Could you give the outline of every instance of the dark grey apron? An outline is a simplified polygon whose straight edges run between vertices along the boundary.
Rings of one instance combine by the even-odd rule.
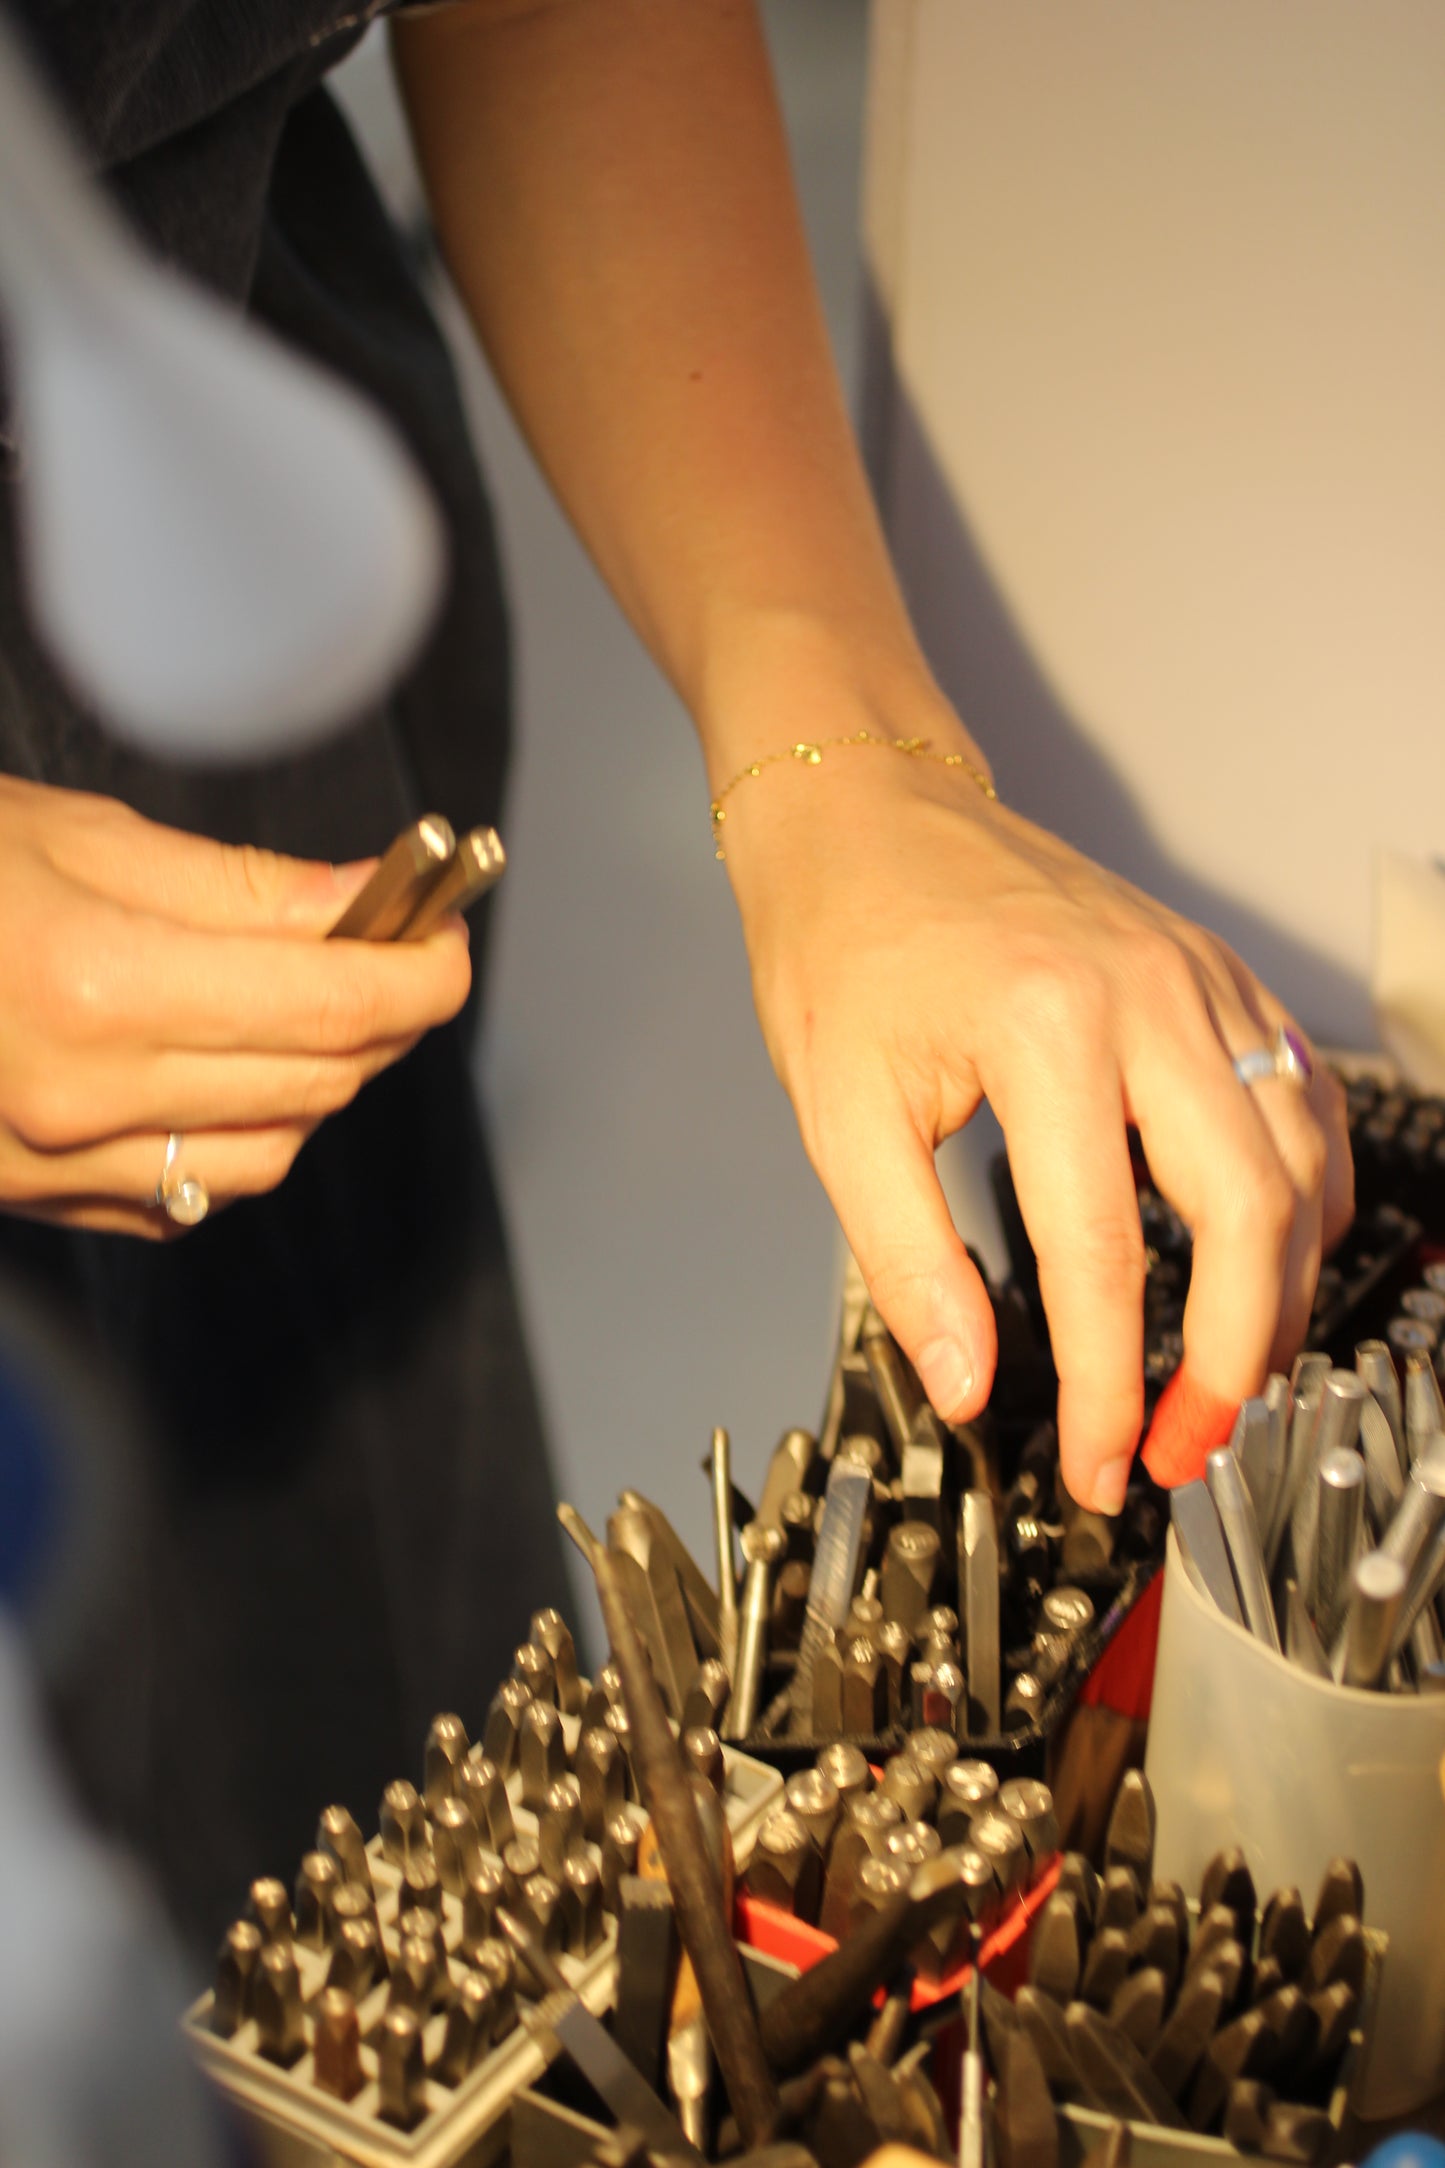
[[[79,1789],[95,1815],[144,1851],[193,1947],[210,1946],[259,1872],[292,1877],[322,1804],[340,1799],[370,1828],[383,1783],[417,1767],[430,1715],[453,1707],[475,1726],[533,1606],[564,1597],[546,1462],[488,1154],[469,1080],[469,1017],[432,1037],[317,1133],[279,1193],[234,1207],[171,1247],[69,1234],[0,1216],[0,1267],[48,1300],[86,1359],[118,1365],[137,1410],[145,1510],[127,1525],[125,1564],[89,1625],[87,1658],[50,1686]],[[29,634],[14,567],[12,448],[0,447],[0,770],[115,796],[161,821],[220,838],[338,860],[381,849],[406,818],[434,806],[459,828],[497,819],[507,747],[508,653],[493,530],[444,346],[335,105],[319,82],[366,26],[337,0],[27,0],[15,10],[113,191],[156,248],[374,396],[409,440],[446,514],[452,553],[451,595],[428,649],[395,695],[320,749],[266,767],[193,770],[164,766],[116,744],[61,688]]]

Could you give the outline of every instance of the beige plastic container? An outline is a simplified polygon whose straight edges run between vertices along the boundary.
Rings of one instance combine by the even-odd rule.
[[[1355,2110],[1371,2118],[1410,2112],[1445,2085],[1445,1812],[1441,1765],[1445,1750],[1445,1696],[1392,1695],[1348,1689],[1308,1676],[1223,1616],[1194,1586],[1183,1569],[1170,1531],[1146,1769],[1157,1803],[1156,1871],[1194,1893],[1209,1857],[1228,1844],[1243,1847],[1262,1897],[1277,1886],[1298,1886],[1308,1907],[1326,1863],[1337,1854],[1357,1859],[1364,1879],[1366,1924],[1388,1936],[1376,2021],[1353,2092]]]

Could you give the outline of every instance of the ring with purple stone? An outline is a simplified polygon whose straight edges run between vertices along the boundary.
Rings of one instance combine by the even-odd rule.
[[[1302,1090],[1307,1089],[1313,1077],[1313,1058],[1301,1034],[1287,1026],[1280,1026],[1271,1045],[1253,1049],[1235,1059],[1233,1065],[1235,1074],[1243,1086],[1251,1087],[1267,1078],[1279,1078]]]

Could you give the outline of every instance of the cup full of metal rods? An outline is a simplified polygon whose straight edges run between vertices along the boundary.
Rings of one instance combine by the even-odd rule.
[[[1238,1837],[1257,1878],[1306,1887],[1342,1849],[1357,1858],[1372,1893],[1372,1921],[1389,1936],[1375,2041],[1356,2098],[1369,2116],[1409,2112],[1445,2082],[1445,2039],[1437,2016],[1445,2000],[1445,1803],[1440,1796],[1445,1714],[1441,1603],[1445,1584],[1445,1408],[1428,1352],[1405,1349],[1403,1378],[1385,1342],[1363,1342],[1349,1370],[1311,1353],[1240,1408],[1229,1444],[1210,1454],[1204,1479],[1174,1492],[1147,1765],[1157,1798],[1159,1871],[1188,1883],[1220,1844]]]

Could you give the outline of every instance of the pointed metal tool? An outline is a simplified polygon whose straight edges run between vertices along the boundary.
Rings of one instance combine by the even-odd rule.
[[[633,1764],[642,1798],[650,1814],[672,1893],[681,1936],[695,1971],[706,2020],[732,2109],[749,2146],[768,2143],[777,2129],[780,2109],[729,1921],[724,1915],[721,1883],[712,1863],[689,1771],[670,1727],[611,1558],[571,1507],[562,1504],[557,1516],[591,1564],[612,1650],[620,1670],[633,1736]]]
[[[1239,1464],[1227,1447],[1209,1453],[1206,1478],[1210,1496],[1217,1512],[1247,1624],[1253,1635],[1278,1652],[1280,1646],[1254,1509]]]
[[[809,1585],[806,1613],[795,1674],[790,1729],[806,1734],[812,1725],[813,1669],[823,1648],[831,1646],[836,1632],[846,1621],[857,1584],[866,1516],[872,1500],[872,1477],[865,1468],[836,1459],[830,1470]]]
[[[1182,1560],[1199,1590],[1228,1618],[1241,1625],[1245,1624],[1217,1510],[1204,1480],[1199,1480],[1178,1487],[1171,1494],[1171,1517]]]

